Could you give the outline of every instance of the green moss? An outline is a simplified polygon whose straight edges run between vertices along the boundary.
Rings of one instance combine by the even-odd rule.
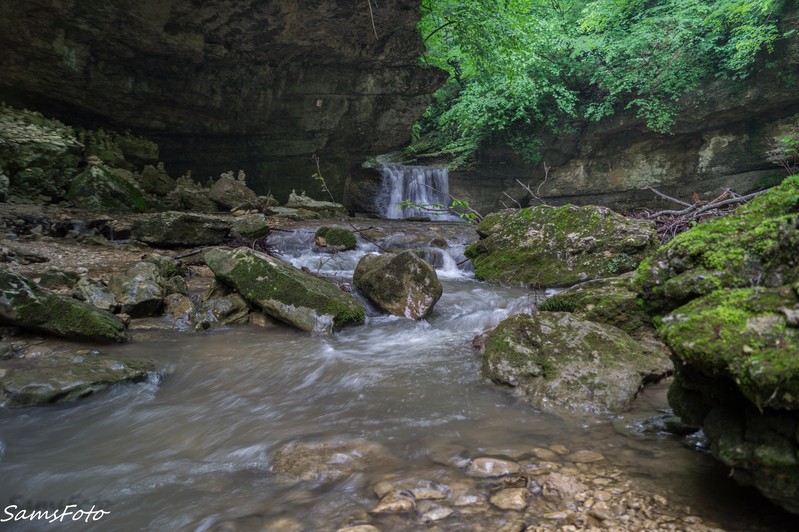
[[[799,330],[787,327],[781,308],[796,306],[797,298],[791,289],[776,289],[751,289],[719,290],[685,305],[664,319],[660,332],[662,338],[680,360],[711,376],[728,376],[734,381],[744,395],[758,407],[799,408]]]
[[[721,288],[738,288],[779,283],[780,278],[796,278],[799,267],[799,232],[797,226],[799,207],[799,177],[794,176],[785,180],[779,187],[759,196],[730,215],[703,223],[678,236],[639,266],[632,286],[647,302],[649,309],[654,312],[672,309],[696,298]]]
[[[472,260],[477,278],[519,284],[549,287],[569,286],[581,281],[622,273],[635,268],[641,259],[655,247],[654,229],[651,223],[624,218],[604,207],[579,207],[567,205],[559,208],[540,206],[515,211],[508,210],[490,214],[476,227],[481,240],[466,248],[466,256]]]
[[[329,246],[343,250],[352,250],[356,248],[357,242],[355,235],[352,231],[337,227],[324,226],[319,228],[315,234],[316,241],[319,242],[323,239],[326,246]]]

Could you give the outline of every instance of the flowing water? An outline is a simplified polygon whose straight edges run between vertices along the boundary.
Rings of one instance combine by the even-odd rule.
[[[598,451],[640,483],[666,493],[675,507],[689,505],[698,514],[714,520],[730,530],[748,529],[755,524],[777,530],[783,521],[770,522],[757,509],[768,503],[737,487],[709,456],[687,448],[673,437],[658,434],[642,440],[617,435],[607,419],[589,421],[545,416],[497,387],[479,381],[479,357],[471,346],[472,337],[511,314],[530,310],[531,296],[524,290],[485,285],[458,268],[464,241],[453,235],[462,229],[443,228],[452,245],[447,252],[437,251],[445,292],[428,321],[418,322],[371,313],[366,324],[328,336],[299,332],[286,327],[265,328],[243,326],[192,333],[142,327],[134,329],[132,343],[106,349],[115,355],[153,359],[163,368],[162,375],[145,384],[120,386],[74,404],[0,411],[0,506],[57,507],[70,503],[93,505],[111,512],[98,523],[80,524],[80,530],[208,530],[227,520],[241,519],[238,530],[260,529],[271,520],[292,516],[308,530],[334,530],[351,515],[362,513],[376,503],[369,486],[385,470],[367,471],[333,483],[296,482],[272,471],[273,452],[289,441],[322,441],[332,438],[362,438],[384,444],[395,458],[386,471],[422,476],[441,473],[435,457],[456,452],[464,456],[517,453],[554,444]],[[296,265],[320,270],[344,280],[350,278],[358,257],[374,248],[364,241],[358,251],[333,255],[309,253],[312,229],[300,229],[276,242]],[[631,415],[651,414],[665,405],[663,387],[647,393]],[[391,240],[395,246],[419,238],[400,230]],[[19,530],[49,530],[48,525],[16,524]],[[470,529],[460,521],[452,530]],[[472,516],[470,523],[480,523],[481,516]]]
[[[382,189],[377,200],[382,217],[388,219],[399,219],[417,217],[430,217],[440,220],[459,220],[458,216],[448,212],[446,207],[451,204],[448,181],[448,171],[447,167],[411,166],[396,164],[384,164],[381,169],[382,179]],[[402,201],[410,202],[408,207],[402,207]]]

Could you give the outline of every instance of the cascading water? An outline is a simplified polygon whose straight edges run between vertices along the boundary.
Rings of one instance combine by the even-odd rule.
[[[378,199],[378,206],[382,217],[389,219],[398,219],[416,217],[429,217],[437,220],[448,221],[459,221],[460,217],[447,211],[446,207],[452,202],[449,194],[448,169],[444,167],[409,166],[398,164],[383,164],[381,171],[383,180],[381,193]],[[400,206],[404,200],[416,205],[427,206],[430,208],[405,207]],[[442,210],[433,206],[443,206]]]

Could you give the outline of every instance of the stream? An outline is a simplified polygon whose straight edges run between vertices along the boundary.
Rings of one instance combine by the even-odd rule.
[[[114,355],[154,359],[164,370],[145,384],[120,386],[73,404],[0,411],[0,504],[47,508],[72,503],[111,511],[98,522],[58,525],[23,522],[0,524],[2,530],[336,530],[355,516],[364,516],[378,501],[370,487],[388,474],[456,482],[458,468],[441,464],[483,455],[522,457],[532,449],[556,445],[599,452],[640,489],[663,493],[678,514],[696,515],[727,530],[789,530],[789,517],[753,492],[736,485],[714,459],[668,434],[619,434],[609,419],[566,419],[539,413],[509,392],[479,379],[480,357],[471,345],[474,336],[514,313],[529,312],[533,297],[526,290],[488,285],[474,280],[471,273],[458,267],[469,229],[463,224],[440,223],[435,234],[450,243],[446,252],[429,248],[445,290],[429,320],[418,322],[380,315],[370,307],[366,326],[349,328],[329,336],[305,333],[286,327],[226,326],[199,333],[172,330],[162,318],[134,326],[131,343],[102,349]],[[295,480],[274,472],[272,458],[277,449],[290,442],[361,438],[384,445],[394,459],[390,463],[328,483]],[[273,242],[292,263],[348,281],[359,257],[375,248],[361,239],[359,250],[333,255],[312,252],[313,226],[281,235]],[[427,526],[410,517],[386,521],[381,529],[497,530],[512,512],[493,511],[456,515]],[[625,417],[632,420],[654,415],[667,407],[664,382],[645,391]],[[399,221],[382,241],[398,248],[420,240]]]

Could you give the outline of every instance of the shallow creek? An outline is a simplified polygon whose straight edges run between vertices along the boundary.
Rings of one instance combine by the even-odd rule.
[[[529,311],[532,296],[525,290],[485,285],[457,267],[465,240],[457,236],[462,228],[442,231],[452,247],[437,260],[445,292],[428,321],[418,323],[372,313],[366,325],[327,336],[304,333],[281,327],[216,328],[202,333],[174,331],[160,323],[135,326],[130,344],[103,349],[113,354],[157,360],[164,375],[145,384],[121,386],[74,404],[0,411],[0,509],[8,505],[57,507],[70,503],[93,505],[111,512],[99,522],[74,526],[83,530],[335,530],[347,524],[370,523],[384,530],[497,530],[506,525],[538,522],[531,512],[503,511],[487,503],[459,506],[452,515],[428,526],[417,515],[380,517],[367,514],[378,502],[372,487],[386,478],[425,479],[452,486],[466,486],[478,495],[482,487],[466,477],[460,468],[471,458],[495,455],[534,465],[534,447],[601,452],[605,460],[572,468],[575,475],[606,476],[610,493],[617,482],[665,498],[676,519],[675,529],[691,529],[689,516],[727,530],[789,530],[791,518],[749,490],[739,488],[709,456],[687,446],[674,436],[632,430],[621,436],[609,420],[564,419],[540,414],[499,387],[479,381],[479,356],[470,345],[474,336],[514,313]],[[297,481],[272,471],[274,452],[288,442],[360,438],[384,444],[394,459],[332,483]],[[372,248],[362,241],[359,251],[332,255],[310,253],[313,228],[279,236],[275,243],[293,263],[349,280],[358,257]],[[645,392],[625,420],[645,418],[667,407],[663,383]],[[53,525],[16,523],[18,530],[44,530]],[[388,244],[403,245],[402,235]]]

